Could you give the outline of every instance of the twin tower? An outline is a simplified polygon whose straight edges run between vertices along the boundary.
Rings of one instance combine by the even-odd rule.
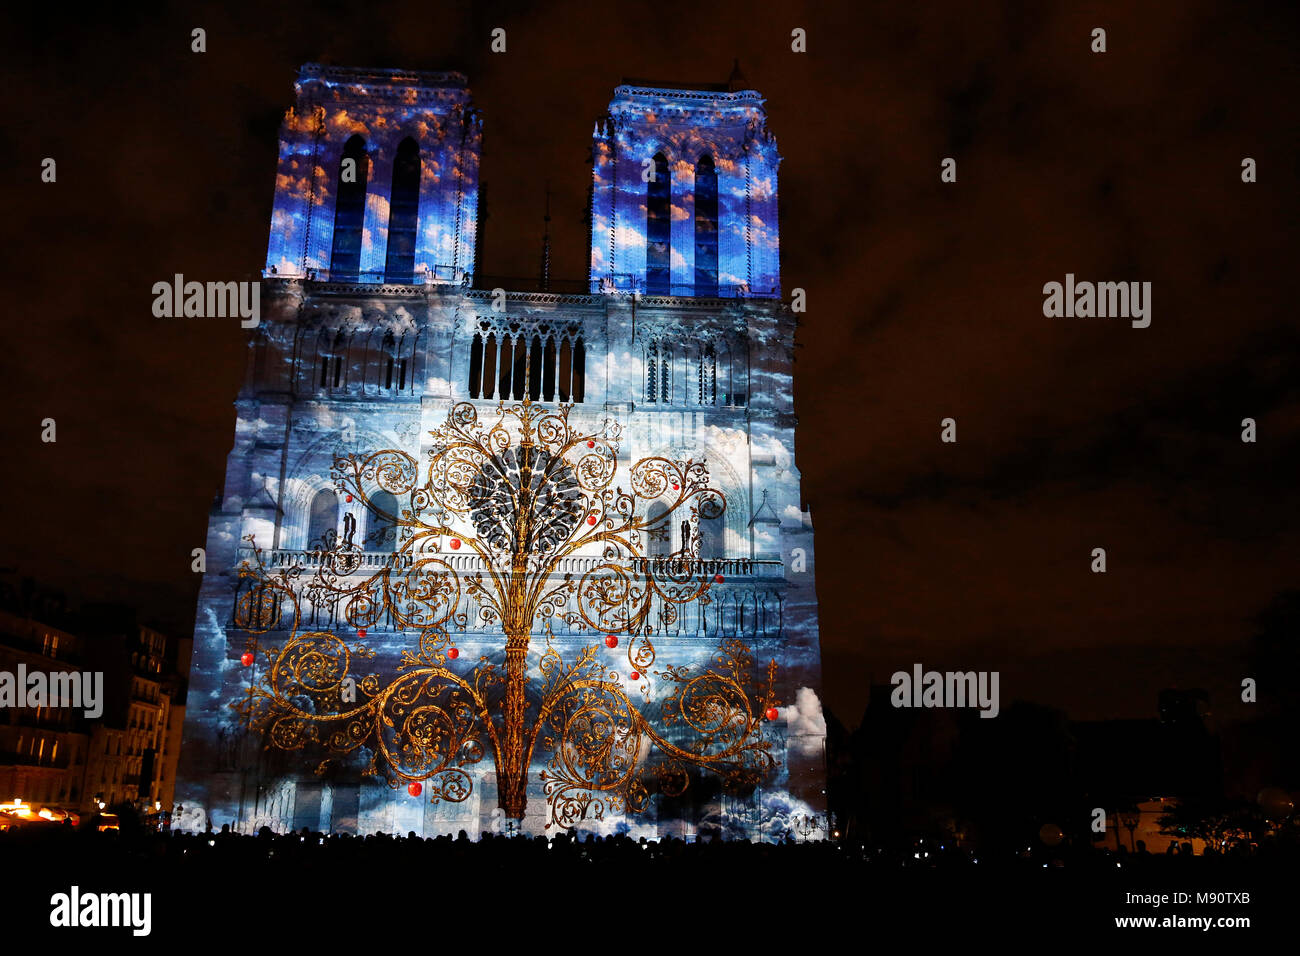
[[[422,834],[519,830],[775,839],[825,818],[824,737],[812,529],[795,462],[792,363],[795,318],[780,297],[776,141],[767,129],[763,98],[734,73],[729,84],[689,89],[633,82],[619,87],[592,134],[589,275],[578,291],[483,287],[478,259],[481,118],[463,76],[306,65],[282,127],[260,326],[253,330],[224,491],[210,517],[178,786],[179,825]],[[489,444],[447,468],[449,413],[489,425],[510,407],[566,416],[568,433],[538,428],[536,441],[552,442],[547,529],[514,564],[515,577],[536,571],[556,600],[511,629],[492,593],[494,523],[532,491],[538,452]],[[603,671],[569,702],[553,675],[584,660]],[[433,602],[428,586],[452,595],[445,620],[413,627],[412,602]],[[726,509],[687,496],[704,473]],[[346,486],[344,459],[381,463]],[[465,531],[452,530],[447,493],[465,506]],[[428,679],[412,692],[399,689],[418,661]],[[586,599],[607,601],[605,618],[581,610]],[[412,540],[416,518],[441,533]],[[404,574],[399,601],[382,590]],[[592,438],[560,450],[564,433]]]

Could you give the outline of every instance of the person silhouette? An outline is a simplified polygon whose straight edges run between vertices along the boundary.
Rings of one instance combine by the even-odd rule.
[[[353,543],[352,539],[355,533],[356,527],[356,520],[354,515],[350,512],[344,514],[344,547],[351,547]]]

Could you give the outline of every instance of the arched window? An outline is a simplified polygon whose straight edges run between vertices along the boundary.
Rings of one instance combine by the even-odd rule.
[[[554,337],[547,337],[544,358],[543,391],[544,400],[549,402],[554,401],[556,372],[556,350]]]
[[[513,379],[512,374],[512,364],[514,353],[514,346],[510,336],[502,336],[498,350],[500,367],[498,385],[498,393],[501,399],[508,399],[511,395],[511,391]]]
[[[413,138],[408,137],[399,144],[394,162],[390,204],[385,272],[385,281],[403,283],[413,282],[417,231],[421,162],[419,146]]]
[[[347,351],[347,343],[344,333],[341,329],[336,336],[332,353],[332,368],[331,387],[336,388],[340,387],[342,383],[343,361]]]
[[[469,392],[471,398],[484,400],[493,398],[540,401],[583,402],[585,389],[585,347],[581,338],[574,339],[544,329],[534,333],[502,336],[498,345],[496,332],[476,333],[470,344],[469,371]],[[403,359],[398,364],[399,376],[406,365]]]
[[[394,340],[390,331],[384,334],[382,349],[382,359],[383,367],[382,384],[384,389],[392,389],[395,380],[396,352]]]
[[[323,389],[329,387],[332,356],[327,333],[323,331],[320,336],[319,377],[319,387]]]
[[[483,367],[483,375],[481,397],[485,399],[490,399],[495,396],[496,376],[498,353],[496,335],[493,333],[488,335],[485,345]]]
[[[481,391],[484,343],[481,334],[476,333],[471,344],[469,375],[469,394],[471,399],[479,399]]]
[[[669,294],[671,289],[670,268],[671,196],[669,168],[666,158],[661,152],[653,158],[653,176],[647,184],[646,271],[646,291],[651,294]]]
[[[661,346],[659,356],[659,377],[658,402],[665,404],[671,404],[673,399],[671,370],[672,362],[672,351],[666,346]]]
[[[391,552],[396,550],[398,542],[398,527],[397,523],[400,507],[397,498],[390,493],[382,490],[371,496],[368,517],[368,528],[365,538],[365,551]]]
[[[705,348],[699,359],[698,374],[698,404],[709,406],[716,405],[717,391],[716,393],[717,365],[716,355],[713,345],[709,344]]]
[[[354,135],[345,144],[340,164],[335,201],[335,214],[329,277],[335,281],[355,281],[358,277],[360,263],[368,168],[365,141],[360,135]]]
[[[338,524],[338,500],[335,491],[324,489],[316,494],[312,500],[310,511],[306,543],[306,550],[330,550],[334,547]]]
[[[531,343],[529,355],[529,374],[528,393],[531,400],[536,401],[541,397],[542,381],[542,370],[543,350],[540,336],[534,335]]]
[[[584,402],[585,384],[585,350],[583,340],[579,337],[574,350],[572,392],[575,404]]]
[[[559,382],[558,393],[560,402],[568,402],[570,398],[570,390],[572,363],[572,348],[569,338],[564,338],[560,348],[559,371]]]
[[[514,349],[512,391],[512,397],[516,400],[522,400],[524,396],[526,371],[527,365],[526,343],[523,336],[516,336],[514,340],[515,345]]]
[[[696,166],[695,185],[695,295],[700,296],[716,296],[718,292],[718,194],[717,175],[713,159],[709,154],[701,156]]]
[[[651,344],[647,352],[646,377],[646,402],[651,403],[656,402],[658,391],[657,387],[658,365],[658,349],[656,344]]]

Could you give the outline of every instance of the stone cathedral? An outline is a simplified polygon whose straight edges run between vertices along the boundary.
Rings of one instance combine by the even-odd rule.
[[[827,837],[821,680],[812,532],[795,461],[792,366],[795,319],[781,297],[777,179],[780,156],[760,96],[739,77],[701,89],[625,81],[595,124],[591,152],[589,276],[572,290],[554,291],[548,275],[504,289],[477,271],[482,120],[463,75],[309,66],[302,67],[282,128],[260,324],[252,331],[224,490],[210,517],[177,794],[180,826],[366,833],[585,833],[765,840]]]

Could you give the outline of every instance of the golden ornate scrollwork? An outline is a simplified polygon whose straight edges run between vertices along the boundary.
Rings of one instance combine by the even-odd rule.
[[[551,643],[551,620],[623,636],[626,658],[647,693],[657,654],[651,637],[675,621],[681,605],[707,601],[715,580],[702,570],[696,537],[684,534],[681,549],[663,559],[647,561],[645,543],[666,538],[674,520],[697,521],[722,516],[727,504],[702,461],[646,457],[628,468],[629,489],[618,486],[620,425],[608,419],[590,433],[570,421],[570,404],[548,410],[528,402],[498,406],[495,421],[481,422],[473,404],[458,403],[435,431],[424,482],[414,458],[394,449],[337,458],[331,473],[339,488],[397,530],[396,553],[375,572],[361,575],[365,554],[348,540],[324,553],[309,580],[298,565],[270,574],[257,547],[239,571],[248,586],[237,598],[235,624],[255,635],[287,630],[284,644],[263,649],[268,665],[234,708],[264,733],[267,745],[288,750],[317,746],[332,754],[369,752],[368,770],[391,781],[427,781],[431,800],[466,800],[474,786],[467,768],[491,754],[507,816],[522,817],[533,750],[539,742],[550,755],[541,777],[550,808],[548,826],[568,827],[613,811],[639,813],[655,793],[681,794],[694,767],[714,771],[729,785],[752,783],[775,763],[762,732],[763,712],[774,703],[774,660],[763,693],[751,690],[749,649],[738,640],[724,640],[708,669],[667,665],[653,671],[655,683],[669,691],[661,709],[664,728],[689,729],[690,743],[674,743],[631,701],[621,675],[602,662],[598,645],[584,647],[566,664]],[[318,607],[331,606],[352,629],[384,624],[420,632],[390,676],[354,671],[377,657],[361,638],[351,645],[329,631],[301,630],[300,594]],[[448,629],[471,626],[460,606],[465,597],[475,599],[477,628],[502,630],[505,667],[487,656],[455,667]],[[538,684],[530,685],[526,655],[533,631],[540,627],[548,635]],[[577,579],[560,570],[562,560],[594,552],[598,561]],[[479,568],[462,575],[444,555],[461,546]],[[401,502],[394,515],[373,501],[381,490]]]

